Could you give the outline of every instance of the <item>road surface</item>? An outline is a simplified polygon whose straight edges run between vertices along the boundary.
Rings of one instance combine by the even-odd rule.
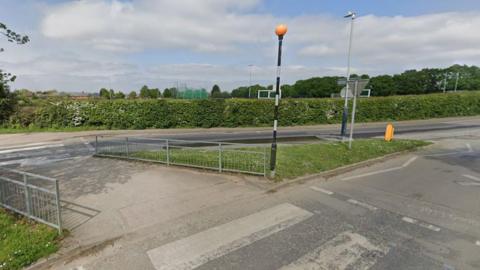
[[[59,178],[65,199],[86,207],[94,213],[71,227],[72,237],[64,244],[69,245],[72,240],[84,243],[98,243],[97,247],[65,261],[59,260],[50,269],[324,269],[480,269],[480,128],[477,120],[471,120],[427,125],[396,125],[401,137],[430,139],[435,142],[435,146],[328,179],[318,178],[286,187],[272,192],[241,177],[215,174],[114,160],[92,158],[93,146],[91,138],[79,138],[46,144],[31,144],[0,149],[1,161],[4,165]],[[262,131],[241,134],[215,133],[206,135],[200,140],[224,140],[260,138],[269,134]],[[281,135],[334,136],[336,132],[327,129],[317,130],[292,130]],[[367,127],[358,131],[365,136],[377,136],[383,132],[381,127]],[[172,136],[185,139],[193,134]]]

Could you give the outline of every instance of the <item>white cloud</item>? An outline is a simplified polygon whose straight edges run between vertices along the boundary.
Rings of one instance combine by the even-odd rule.
[[[329,15],[279,17],[266,13],[259,13],[256,8],[261,5],[262,0],[143,0],[131,1],[109,0],[84,0],[63,3],[40,5],[42,17],[38,20],[39,30],[31,34],[32,42],[21,47],[12,46],[2,55],[1,66],[19,75],[16,87],[26,87],[34,89],[51,88],[66,90],[89,90],[94,91],[103,86],[126,90],[135,89],[144,84],[162,88],[174,85],[176,81],[185,82],[195,86],[208,87],[217,82],[225,89],[248,83],[248,64],[255,64],[254,83],[270,84],[274,81],[276,46],[273,30],[276,23],[285,22],[289,25],[289,31],[285,39],[283,81],[288,83],[313,76],[345,74],[349,21]],[[473,11],[431,14],[419,16],[396,16],[392,17],[371,15],[361,16],[356,20],[353,50],[353,63],[355,72],[373,74],[399,72],[408,68],[446,66],[455,63],[474,64],[480,62],[480,36],[476,33],[480,26],[480,20]],[[134,59],[140,55],[144,58],[155,53],[155,60]]]
[[[78,40],[99,49],[118,51],[139,51],[150,48],[185,48],[200,51],[229,51],[234,49],[236,45],[244,43],[268,41],[266,34],[271,32],[271,26],[273,22],[273,17],[269,15],[257,15],[244,12],[257,4],[258,0],[202,0],[186,0],[182,1],[174,0],[144,0],[133,3],[116,1],[85,0],[72,2],[47,9],[47,14],[42,24],[42,31],[46,37],[67,40]]]
[[[480,18],[474,13],[465,13],[454,12],[408,17],[401,16],[391,17],[381,17],[370,15],[360,17],[355,21],[353,55],[358,65],[371,66],[375,65],[404,67],[413,66],[449,65],[457,62],[480,61],[480,36],[475,34],[480,27]],[[328,25],[324,22],[322,26],[317,29],[316,34],[300,42],[302,47],[299,51],[301,55],[311,57],[340,57],[345,56],[349,30],[348,23],[344,22],[343,27],[337,22],[332,22]],[[309,21],[302,21],[296,26],[302,28],[301,36],[309,36],[303,29],[312,30],[303,26]],[[331,29],[338,29],[336,34],[331,33]],[[311,18],[310,23],[316,20]]]

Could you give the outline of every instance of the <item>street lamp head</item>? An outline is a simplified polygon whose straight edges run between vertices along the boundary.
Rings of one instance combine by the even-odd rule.
[[[281,24],[276,27],[275,32],[277,36],[282,37],[287,33],[288,29],[286,25],[285,24]]]
[[[355,19],[356,17],[356,13],[351,11],[350,11],[343,17],[346,18],[350,18]]]

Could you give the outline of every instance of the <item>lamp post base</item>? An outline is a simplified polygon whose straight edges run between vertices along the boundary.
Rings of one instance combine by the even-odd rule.
[[[345,107],[343,111],[342,119],[341,132],[340,136],[343,138],[346,136],[347,123],[348,117],[348,107]]]

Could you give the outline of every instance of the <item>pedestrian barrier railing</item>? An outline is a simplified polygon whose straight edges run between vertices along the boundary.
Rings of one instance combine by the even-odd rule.
[[[62,222],[60,196],[58,180],[34,174],[6,168],[0,166],[0,206],[17,213],[25,216],[36,221],[58,229],[59,233],[62,234]]]
[[[223,172],[238,172],[265,176],[267,173],[267,167],[269,163],[269,153],[265,145],[242,144],[219,142],[182,140],[149,138],[128,137],[124,138],[112,137],[96,137],[95,144],[96,155],[101,156],[123,158],[134,160],[141,160],[162,163],[168,165],[175,165],[208,169]]]

